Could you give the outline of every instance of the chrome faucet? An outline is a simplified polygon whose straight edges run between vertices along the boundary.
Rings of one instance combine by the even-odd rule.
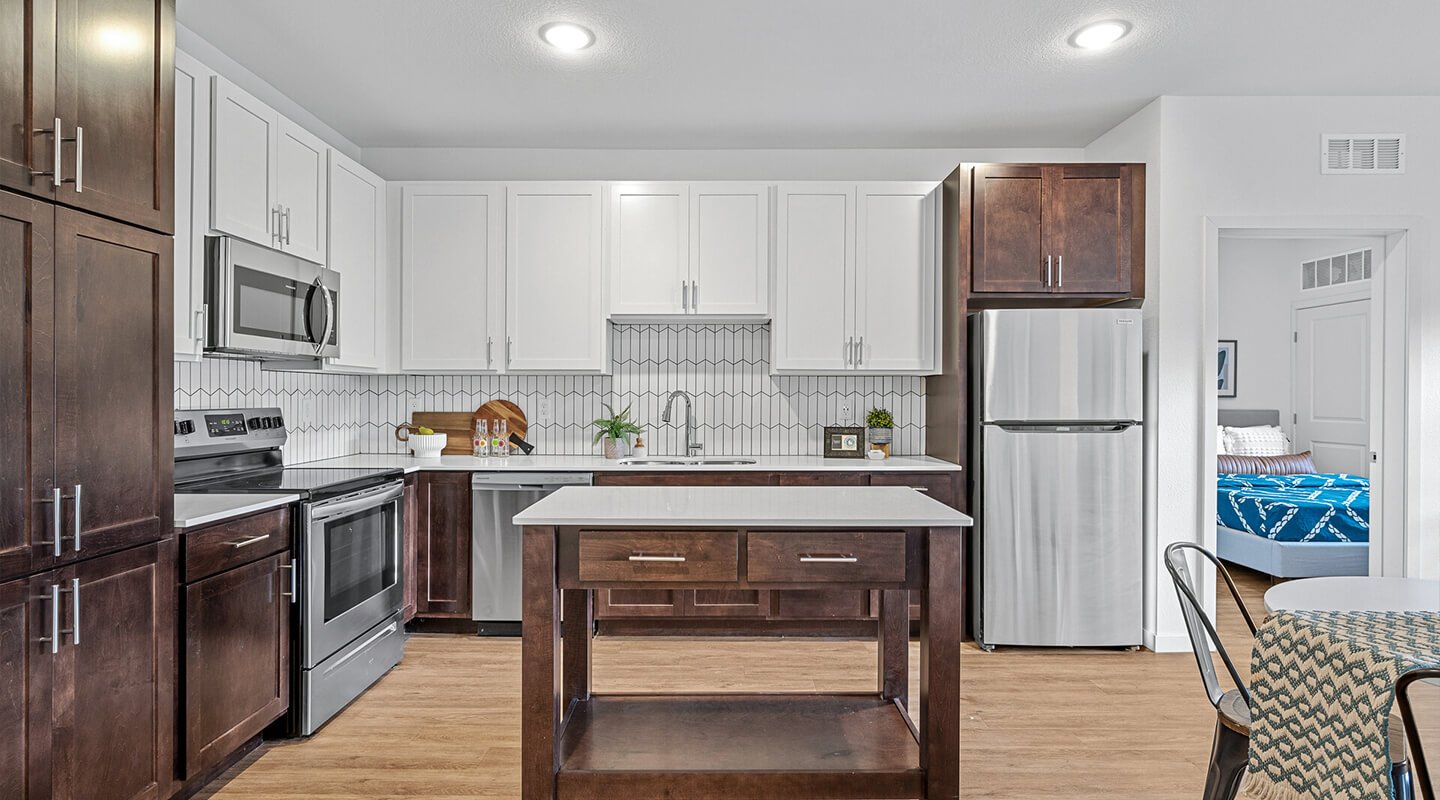
[[[670,423],[672,407],[677,396],[683,398],[686,404],[685,433],[685,439],[686,457],[696,456],[699,451],[703,451],[703,444],[694,440],[694,429],[695,423],[693,398],[686,392],[678,389],[671,392],[661,416],[661,422]]]

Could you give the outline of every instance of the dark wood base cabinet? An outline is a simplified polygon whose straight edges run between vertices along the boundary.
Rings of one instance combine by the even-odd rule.
[[[0,585],[0,667],[6,676],[0,689],[0,797],[22,799],[166,800],[172,792],[174,772],[175,540],[168,539]]]
[[[416,489],[418,511],[415,532],[416,567],[416,612],[418,616],[469,619],[471,610],[471,493],[470,472],[432,472],[418,474]]]

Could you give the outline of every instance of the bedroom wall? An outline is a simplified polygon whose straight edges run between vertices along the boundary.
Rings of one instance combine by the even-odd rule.
[[[1237,396],[1217,398],[1221,409],[1279,409],[1281,425],[1294,440],[1292,376],[1292,307],[1301,297],[1300,264],[1305,261],[1368,247],[1383,253],[1383,240],[1359,238],[1313,239],[1221,237],[1219,255],[1219,338],[1236,340]],[[1351,295],[1368,284],[1345,285]],[[1310,290],[1304,296],[1313,297],[1326,290]]]

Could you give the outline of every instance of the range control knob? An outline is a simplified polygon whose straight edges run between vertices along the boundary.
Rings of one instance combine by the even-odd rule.
[[[283,418],[279,416],[270,417],[271,427],[276,428],[283,428]]]
[[[174,421],[174,434],[179,436],[182,432],[181,428],[183,424],[179,421]]]
[[[176,429],[178,434],[185,435],[194,433],[195,429],[193,421],[187,420],[176,422]]]

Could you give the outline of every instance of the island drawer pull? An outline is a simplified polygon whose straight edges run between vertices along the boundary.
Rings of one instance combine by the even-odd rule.
[[[240,541],[234,542],[227,542],[231,547],[237,549],[261,542],[270,538],[271,534],[267,533]]]
[[[801,562],[808,563],[856,563],[858,560],[856,556],[848,554],[832,555],[822,555],[800,554],[798,557]]]
[[[634,562],[661,562],[678,563],[686,561],[686,556],[672,555],[667,556],[638,554],[638,555],[629,555],[628,560]]]
[[[931,488],[923,486],[910,486],[909,488],[919,492],[929,492]]]

